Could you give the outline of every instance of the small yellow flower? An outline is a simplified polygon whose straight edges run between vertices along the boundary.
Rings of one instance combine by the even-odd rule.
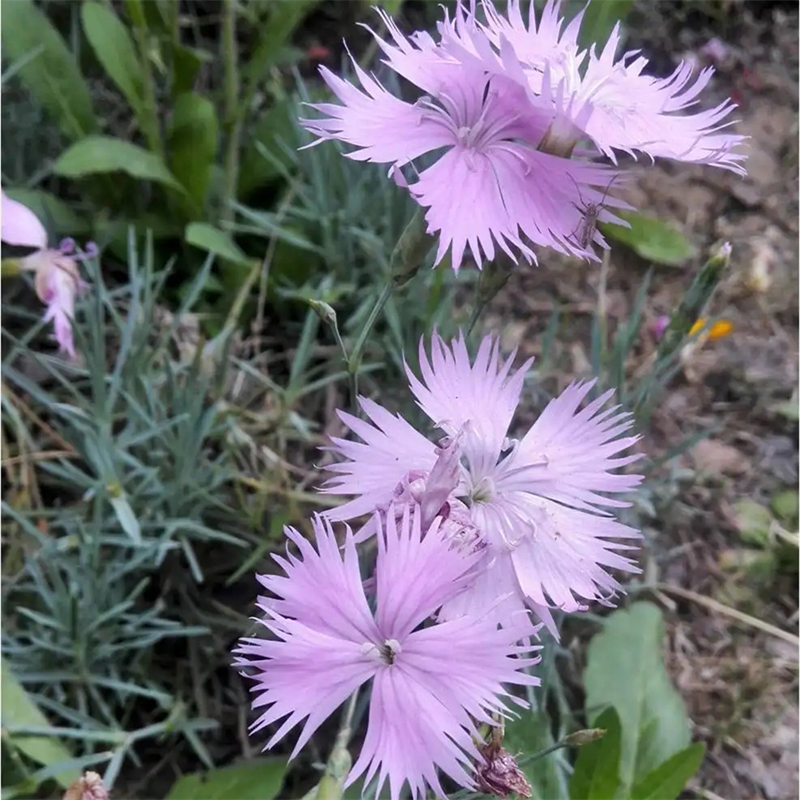
[[[730,335],[733,331],[734,327],[731,321],[725,319],[721,319],[713,323],[706,332],[708,341],[715,341]],[[708,321],[706,318],[700,318],[694,323],[689,332],[690,337],[706,329]]]

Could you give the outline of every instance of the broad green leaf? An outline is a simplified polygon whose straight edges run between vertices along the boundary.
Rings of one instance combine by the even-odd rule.
[[[764,548],[769,544],[770,536],[770,529],[773,519],[772,514],[768,508],[750,499],[744,499],[735,503],[734,507],[735,521],[742,540],[748,543],[757,545]]]
[[[22,58],[32,51],[39,48],[39,54],[18,68],[19,77],[25,86],[57,123],[62,132],[71,139],[78,139],[93,132],[97,127],[90,94],[76,61],[63,39],[44,13],[37,8],[31,0],[2,0],[2,25],[0,31],[4,59],[12,62]]]
[[[550,800],[555,797],[562,797],[566,795],[567,786],[565,774],[556,757],[552,754],[525,763],[524,757],[532,755],[554,744],[551,729],[551,724],[546,714],[538,711],[533,713],[521,713],[519,718],[507,722],[504,727],[503,747],[518,759],[522,770],[531,787],[533,800]]]
[[[117,16],[109,5],[104,5],[94,0],[86,0],[83,5],[81,11],[84,30],[97,58],[111,79],[125,96],[137,117],[141,115],[142,93],[142,70],[136,49],[126,26]]]
[[[231,766],[185,776],[176,781],[165,800],[271,800],[277,796],[281,789],[287,761],[280,758],[258,758]]]
[[[291,146],[294,139],[295,122],[294,117],[294,103],[288,98],[277,103],[258,118],[243,150],[238,185],[238,197],[243,198],[256,189],[280,177],[281,172],[277,165],[261,152],[262,148],[275,157],[277,164],[285,161],[280,144]]]
[[[84,219],[77,215],[69,204],[49,193],[41,190],[17,189],[12,188],[3,190],[9,197],[23,204],[32,210],[50,232],[61,235],[80,236],[89,235],[92,226]]]
[[[205,63],[213,60],[213,56],[204,50],[173,44],[172,53],[173,64],[172,75],[172,97],[175,98],[184,93],[192,90],[196,76],[201,66]]]
[[[646,216],[635,212],[617,211],[616,215],[630,223],[630,228],[609,223],[601,223],[599,227],[603,234],[626,245],[644,259],[668,266],[679,266],[694,255],[696,250],[683,234],[672,225],[656,218]]]
[[[582,49],[588,48],[594,43],[599,51],[605,46],[616,23],[624,21],[633,5],[633,0],[593,0],[588,5],[582,21],[579,36],[579,43]]]
[[[664,666],[661,653],[664,636],[663,617],[658,607],[648,602],[636,602],[627,609],[621,609],[608,616],[603,630],[592,639],[589,645],[584,680],[586,691],[586,705],[592,725],[596,725],[597,717],[604,707],[612,705],[619,715],[622,731],[620,776],[623,787],[627,790],[638,780],[690,743],[689,721],[681,698],[670,682]]]
[[[50,723],[17,680],[6,662],[0,657],[0,693],[2,697],[2,727],[5,735],[5,728],[13,726],[17,727],[24,726],[48,727]],[[71,760],[73,756],[61,741],[53,737],[44,736],[10,735],[8,738],[11,744],[35,762],[47,766]],[[64,788],[80,777],[80,773],[72,768],[54,775],[54,779]]]
[[[251,261],[233,240],[229,234],[209,224],[196,222],[188,225],[185,232],[185,240],[188,244],[212,253],[223,259],[237,263],[250,265]]]
[[[677,753],[653,770],[632,788],[630,794],[630,800],[676,800],[690,779],[699,768],[703,760],[706,746],[702,743],[695,743]]]
[[[71,146],[58,158],[54,166],[54,172],[64,177],[79,178],[94,174],[122,171],[135,178],[157,182],[183,192],[183,188],[160,157],[139,146],[120,139],[104,136],[89,136]]]
[[[319,0],[294,0],[290,2],[273,3],[266,24],[261,25],[262,36],[257,44],[250,62],[243,68],[243,76],[248,86],[262,82],[271,68],[278,64],[285,53],[285,46],[289,41],[293,32],[310,10],[317,4]]]
[[[621,748],[621,729],[619,716],[613,706],[605,709],[592,724],[606,731],[605,735],[600,739],[580,747],[573,774],[569,786],[569,797],[573,800],[613,800],[620,786],[620,777],[619,772]]]
[[[177,96],[170,123],[167,143],[171,170],[187,191],[194,204],[198,217],[202,212],[210,180],[211,169],[217,152],[219,131],[216,112],[213,102],[197,93],[188,92]]]
[[[799,505],[800,507],[798,492],[795,490],[787,490],[773,495],[770,501],[771,508],[776,517],[784,523],[793,526],[797,525]]]

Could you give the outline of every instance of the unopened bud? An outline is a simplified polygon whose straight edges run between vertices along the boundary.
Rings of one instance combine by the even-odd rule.
[[[337,317],[335,309],[331,305],[326,302],[312,299],[308,299],[309,306],[317,313],[321,320],[329,324],[334,325],[337,323]]]
[[[391,256],[391,275],[396,287],[402,287],[415,275],[434,240],[427,232],[427,227],[422,210],[418,209],[402,234]]]
[[[585,729],[577,731],[565,737],[564,742],[567,747],[577,747],[585,745],[598,740],[604,737],[606,733],[606,729],[594,728],[596,729]]]

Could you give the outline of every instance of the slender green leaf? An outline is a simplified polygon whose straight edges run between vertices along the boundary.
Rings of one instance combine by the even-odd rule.
[[[93,132],[97,127],[89,91],[75,59],[61,36],[44,13],[37,8],[31,0],[3,0],[0,33],[4,58],[12,62],[25,56],[31,51],[40,47],[40,54],[21,66],[18,71],[21,81],[53,118],[65,135],[72,139],[78,139]]]
[[[209,224],[196,222],[188,225],[185,232],[185,240],[188,244],[207,251],[219,257],[235,263],[250,265],[252,261],[236,244],[229,234]]]
[[[137,117],[140,116],[143,92],[142,87],[142,69],[134,43],[125,25],[114,12],[110,5],[104,5],[94,0],[86,0],[81,9],[83,28],[96,56],[111,79],[125,96]]]
[[[277,103],[266,111],[255,123],[243,151],[239,177],[238,194],[242,198],[256,189],[281,177],[281,171],[277,163],[281,161],[279,143],[289,144],[293,141],[296,123],[294,119],[295,104],[290,98]],[[262,154],[262,148],[275,155],[278,161],[269,159]]]
[[[653,770],[632,788],[630,794],[630,800],[676,800],[690,779],[700,767],[705,754],[705,743],[695,743],[677,753]]]
[[[677,228],[670,224],[661,220],[634,212],[618,211],[616,215],[630,223],[630,228],[610,223],[603,223],[599,226],[604,234],[628,246],[642,258],[657,263],[669,266],[680,266],[697,252],[695,248]]]
[[[293,0],[293,2],[272,3],[270,14],[266,24],[262,25],[262,36],[256,47],[250,62],[243,68],[243,76],[249,86],[262,82],[271,68],[278,64],[285,51],[284,45],[288,43],[293,32],[313,6],[317,4],[318,0]]]
[[[87,137],[68,148],[57,160],[54,166],[55,173],[64,177],[79,178],[92,174],[122,171],[138,179],[153,181],[183,192],[183,188],[160,157],[139,146],[117,138],[96,135]]]
[[[199,94],[188,92],[178,96],[175,102],[169,129],[167,142],[171,170],[186,189],[196,208],[199,216],[202,211],[211,176],[211,172],[218,146],[219,128],[214,104],[207,98]]]
[[[0,689],[2,696],[2,726],[4,733],[9,728],[21,726],[48,726],[48,721],[14,676],[6,662],[0,657]],[[34,736],[9,734],[10,743],[35,762],[47,766],[69,761],[73,756],[60,740],[51,736]],[[52,776],[64,789],[72,782],[80,777],[80,773],[74,769],[67,769]]]
[[[584,680],[586,689],[586,704],[592,725],[596,725],[598,714],[607,706],[612,705],[619,715],[622,731],[620,777],[626,791],[638,780],[690,743],[689,721],[681,698],[670,682],[661,655],[664,633],[663,619],[659,608],[649,602],[636,602],[629,608],[616,611],[607,618],[603,631],[596,635],[589,644]]]
[[[119,522],[125,533],[137,544],[141,544],[142,540],[139,522],[127,498],[123,496],[111,496],[109,499]]]
[[[613,707],[607,707],[594,722],[595,726],[606,731],[605,735],[597,741],[584,745],[580,748],[569,787],[570,800],[613,800],[620,786],[619,772],[621,748],[621,728],[618,714]]]
[[[185,776],[179,779],[173,786],[165,800],[271,800],[277,796],[281,789],[287,761],[280,758],[257,758],[236,765]]]

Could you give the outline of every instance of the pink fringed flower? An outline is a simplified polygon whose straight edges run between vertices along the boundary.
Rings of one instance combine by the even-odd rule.
[[[477,266],[494,259],[497,246],[515,260],[518,254],[529,261],[535,260],[530,244],[547,246],[571,255],[597,259],[576,233],[581,225],[587,204],[602,202],[603,190],[617,174],[599,166],[542,152],[538,147],[550,125],[553,113],[545,105],[532,103],[526,89],[503,73],[489,74],[481,58],[472,52],[464,58],[422,32],[406,38],[388,15],[379,10],[392,42],[376,37],[390,67],[426,93],[415,104],[401,101],[353,62],[362,90],[321,67],[321,75],[342,104],[323,103],[312,106],[326,117],[301,123],[321,140],[338,139],[356,148],[349,157],[392,165],[392,173],[426,154],[442,153],[432,165],[412,175],[413,182],[398,178],[425,209],[429,233],[440,233],[436,264],[451,250],[451,265],[457,271],[468,247]],[[471,31],[470,47],[475,53],[491,46],[479,28]],[[605,244],[600,234],[594,231],[594,243]],[[620,221],[604,210],[602,219]],[[611,199],[607,205],[625,205]]]
[[[2,193],[2,241],[15,246],[35,248],[35,252],[21,260],[22,269],[34,272],[36,294],[47,307],[44,318],[46,322],[53,321],[55,337],[61,349],[71,358],[76,358],[73,336],[72,323],[76,295],[85,287],[78,269],[78,261],[83,258],[96,256],[96,249],[93,244],[88,245],[86,254],[77,251],[74,241],[66,238],[56,250],[48,248],[47,234],[42,224],[33,212],[25,206]]]
[[[427,785],[444,797],[436,769],[463,786],[473,788],[472,765],[480,757],[474,740],[476,723],[490,723],[492,714],[507,715],[506,699],[525,705],[505,691],[503,684],[537,685],[539,680],[521,671],[539,660],[523,654],[539,648],[516,644],[537,633],[526,612],[515,617],[501,630],[487,613],[424,626],[425,621],[465,588],[478,557],[452,547],[435,524],[422,535],[420,510],[406,506],[399,520],[391,513],[378,529],[378,554],[375,574],[376,610],[373,615],[364,592],[353,535],[348,533],[343,549],[339,547],[329,523],[315,517],[316,548],[293,529],[285,531],[299,549],[299,556],[275,557],[286,575],[259,576],[259,580],[272,596],[258,598],[264,625],[274,638],[241,640],[237,662],[255,682],[253,708],[266,709],[251,728],[254,733],[279,720],[285,720],[266,744],[271,748],[293,728],[303,724],[293,757],[316,730],[360,685],[373,680],[368,725],[360,756],[348,777],[346,786],[366,772],[366,783],[378,776],[377,796],[388,778],[391,800],[397,800],[404,782],[408,782],[412,798],[425,797]]]
[[[452,482],[450,498],[438,511],[448,524],[457,516],[456,532],[470,542],[477,534],[481,556],[478,573],[469,590],[445,604],[445,617],[497,604],[502,616],[528,605],[554,630],[547,607],[575,611],[594,599],[606,603],[622,586],[605,571],[609,568],[638,573],[635,563],[620,553],[633,548],[616,540],[639,540],[640,534],[602,510],[628,505],[605,495],[629,491],[639,484],[642,476],[615,472],[640,456],[619,456],[639,439],[626,434],[633,422],[615,406],[604,408],[612,394],[611,390],[580,408],[594,382],[574,383],[548,405],[521,440],[507,438],[529,362],[512,373],[512,357],[501,363],[496,340],[486,337],[472,363],[462,336],[449,347],[436,335],[429,358],[420,343],[421,380],[408,370],[411,389],[423,411],[448,436],[441,450],[403,419],[370,400],[360,400],[368,422],[340,411],[341,420],[363,441],[333,439],[332,449],[347,460],[326,467],[333,475],[321,490],[354,498],[324,515],[331,520],[351,519],[406,497],[407,475],[412,472],[421,498],[438,462],[457,440],[460,453],[460,475]],[[367,524],[358,536],[370,535],[375,528]]]
[[[462,29],[478,26],[492,42],[494,52],[483,62],[493,71],[508,74],[509,50],[521,67],[524,85],[556,114],[546,140],[551,152],[569,152],[585,133],[601,153],[616,162],[616,151],[718,166],[745,175],[741,146],[747,137],[721,131],[731,125],[730,114],[737,107],[728,99],[712,109],[686,113],[696,104],[715,71],[706,67],[695,79],[693,63],[682,61],[666,79],[644,74],[649,62],[638,50],[616,55],[621,42],[620,24],[616,25],[601,52],[579,49],[578,34],[585,10],[580,12],[566,25],[561,13],[561,0],[549,0],[536,20],[535,4],[531,3],[527,23],[522,16],[519,0],[509,0],[507,17],[500,14],[491,2],[483,1],[488,24],[479,26],[474,16],[461,9],[457,18]],[[459,40],[456,26],[445,24],[445,40]],[[518,78],[521,70],[512,70]]]
[[[609,210],[628,206],[608,193],[621,172],[571,156],[604,156],[615,163],[619,152],[669,158],[718,166],[743,174],[742,136],[722,131],[731,124],[732,102],[726,101],[712,109],[689,113],[714,72],[710,67],[694,78],[692,64],[683,61],[667,79],[644,75],[648,60],[635,51],[616,57],[621,39],[618,25],[601,51],[579,49],[578,37],[583,12],[565,25],[559,0],[548,0],[537,21],[534,2],[526,23],[517,0],[509,1],[507,18],[488,0],[483,1],[486,23],[479,22],[474,3],[459,5],[452,20],[446,12],[435,39],[423,31],[405,37],[386,13],[378,11],[390,38],[375,37],[385,57],[384,63],[420,89],[422,96],[414,103],[403,102],[353,62],[360,89],[321,67],[321,75],[341,103],[313,104],[324,117],[301,122],[320,140],[337,139],[354,147],[351,158],[390,165],[390,172],[425,209],[429,233],[439,233],[437,265],[450,249],[453,269],[459,269],[467,248],[479,268],[500,248],[515,259],[535,260],[532,245],[547,246],[570,255],[597,260],[593,246],[607,247],[596,222],[624,223]],[[593,148],[576,149],[581,139],[593,143]]]

